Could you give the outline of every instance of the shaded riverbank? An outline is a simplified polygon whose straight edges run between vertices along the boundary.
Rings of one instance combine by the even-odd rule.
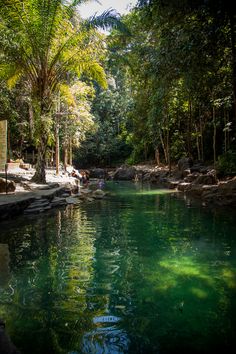
[[[183,162],[174,167],[170,173],[167,167],[163,167],[147,165],[138,165],[130,167],[125,165],[118,168],[113,174],[113,178],[119,180],[134,180],[144,182],[149,182],[158,187],[162,187],[179,191],[189,198],[199,200],[204,206],[215,207],[236,207],[236,177],[234,176],[222,179],[216,178],[216,173],[212,166],[204,166],[200,164],[196,164],[190,165],[183,158]]]

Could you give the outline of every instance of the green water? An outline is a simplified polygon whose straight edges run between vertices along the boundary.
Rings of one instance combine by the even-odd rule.
[[[189,204],[175,194],[129,183],[108,183],[106,189],[109,193],[106,199],[56,210],[40,215],[5,221],[0,224],[0,317],[5,319],[10,337],[23,354],[100,353],[211,353],[217,350],[230,353],[236,342],[236,227],[234,211],[212,211]]]

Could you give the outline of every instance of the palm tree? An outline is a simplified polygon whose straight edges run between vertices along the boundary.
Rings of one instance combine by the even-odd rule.
[[[0,34],[2,39],[0,45],[0,77],[5,77],[10,87],[20,80],[26,84],[30,94],[34,108],[35,136],[38,149],[38,156],[34,181],[44,183],[46,182],[45,167],[48,137],[51,126],[51,112],[54,98],[57,94],[61,84],[68,85],[77,77],[86,76],[106,88],[106,80],[105,73],[101,65],[101,61],[104,51],[104,45],[100,34],[95,29],[99,26],[105,27],[119,24],[116,14],[112,11],[108,11],[97,17],[93,18],[89,21],[81,20],[76,7],[84,0],[0,0]]]

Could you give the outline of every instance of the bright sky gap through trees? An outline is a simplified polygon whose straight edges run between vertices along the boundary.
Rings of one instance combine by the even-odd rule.
[[[99,1],[92,1],[88,3],[82,4],[79,8],[80,13],[83,18],[86,18],[94,15],[95,13],[100,14],[106,10],[111,9],[111,8],[115,10],[122,15],[129,12],[131,8],[135,6],[137,2],[136,0],[101,0]]]

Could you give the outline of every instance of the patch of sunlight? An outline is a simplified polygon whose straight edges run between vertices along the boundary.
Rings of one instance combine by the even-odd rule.
[[[234,273],[231,269],[225,268],[222,271],[222,275],[224,280],[226,284],[229,288],[236,288],[236,276],[235,271]]]
[[[203,299],[207,298],[208,295],[207,292],[201,289],[197,288],[191,288],[190,290],[192,294],[196,296],[201,299]]]
[[[138,195],[163,195],[173,193],[175,192],[175,190],[163,189],[158,189],[154,190],[140,190],[133,194]]]
[[[211,274],[207,274],[207,269],[202,267],[198,264],[197,264],[189,257],[180,257],[182,258],[166,259],[159,262],[160,266],[170,271],[177,276],[188,277],[195,277],[205,281],[206,282],[211,286],[214,286],[214,281],[210,275]]]
[[[155,289],[159,291],[159,292],[163,292],[175,287],[176,287],[177,283],[177,281],[175,277],[170,275],[164,275],[163,278],[158,280],[158,284],[155,285]]]

